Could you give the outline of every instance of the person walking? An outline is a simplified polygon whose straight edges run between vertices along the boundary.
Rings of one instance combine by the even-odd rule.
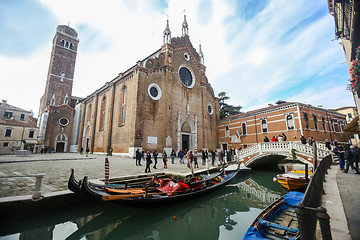
[[[198,157],[197,159],[198,155],[197,149],[195,149],[193,155],[194,164],[194,168],[199,168],[198,163]]]
[[[88,157],[89,152],[89,148],[87,146],[86,151],[86,157]],[[45,153],[46,153],[46,152],[45,151]]]
[[[346,161],[346,167],[344,171],[342,172],[347,173],[348,173],[350,166],[354,171],[355,169],[355,174],[359,174],[359,170],[355,167],[354,166],[354,161],[359,158],[358,157],[356,150],[353,146],[346,145],[345,155],[344,157]]]
[[[84,148],[82,146],[80,149],[80,153],[82,156]]]
[[[136,162],[136,166],[141,166],[140,162],[141,160],[141,153],[139,149],[137,149],[135,155]]]
[[[215,159],[216,155],[215,150],[212,150],[211,152],[212,162],[212,166],[215,166]]]
[[[206,158],[205,151],[203,148],[202,153],[202,165],[205,165]]]
[[[342,145],[339,142],[338,145],[335,147],[333,151],[336,155],[338,157],[340,170],[343,171],[344,169],[344,164],[345,166],[344,159],[344,154],[345,152]]]
[[[184,161],[184,156],[185,154],[183,150],[181,148],[178,153],[178,157],[180,158],[179,162],[181,163],[179,164],[185,164]]]
[[[306,138],[302,135],[301,134],[300,140],[301,144],[306,144]]]
[[[174,164],[174,162],[176,155],[175,150],[172,150],[171,154],[170,155],[172,164]]]
[[[282,134],[283,141],[286,141],[287,140],[287,136],[283,133]]]
[[[327,139],[325,139],[325,146],[328,150],[332,150],[331,149],[330,141]]]
[[[308,139],[308,145],[311,146],[313,145],[314,140],[312,136],[311,135]]]
[[[146,164],[145,173],[149,173],[151,172],[150,168],[151,162],[152,164],[151,155],[149,151],[148,152],[147,150],[146,159]]]
[[[219,161],[222,166],[224,159],[224,153],[222,149],[219,154]]]
[[[168,159],[167,161],[167,155],[166,151],[163,151],[163,156],[162,154],[163,160],[164,168],[167,168],[167,163]]]
[[[186,155],[187,161],[187,167],[191,169],[192,169],[192,163],[194,158],[193,154],[191,150],[190,149]]]
[[[154,150],[153,155],[154,160],[154,164],[153,168],[156,169],[158,168],[156,168],[157,162],[158,153],[157,150]]]

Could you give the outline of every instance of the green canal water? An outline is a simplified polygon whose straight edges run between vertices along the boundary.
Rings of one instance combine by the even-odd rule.
[[[278,173],[274,171],[254,171],[243,175],[239,176],[223,189],[198,198],[169,206],[158,208],[139,209],[115,205],[100,204],[79,206],[66,210],[62,210],[50,216],[35,217],[22,222],[21,226],[15,226],[0,230],[0,239],[35,239],[39,240],[46,239],[86,239],[90,240],[107,239],[142,240],[183,240],[199,239],[215,240],[220,239],[225,240],[242,239],[247,229],[257,215],[267,206],[284,193],[279,184],[273,182],[272,178]]]

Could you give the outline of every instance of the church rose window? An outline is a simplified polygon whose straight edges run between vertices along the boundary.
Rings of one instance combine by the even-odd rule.
[[[66,127],[69,123],[69,120],[65,117],[63,117],[59,119],[59,124],[64,127],[65,125]]]
[[[148,86],[148,95],[154,100],[159,100],[161,97],[161,90],[159,86],[157,84],[153,83]]]
[[[187,67],[182,66],[179,70],[179,77],[183,85],[188,88],[192,88],[195,84],[195,80],[192,73],[191,72]]]

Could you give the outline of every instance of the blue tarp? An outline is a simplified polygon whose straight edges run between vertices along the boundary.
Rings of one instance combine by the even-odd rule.
[[[292,191],[284,195],[284,200],[288,205],[293,206],[295,207],[296,205],[297,204],[301,202],[303,198],[304,194],[300,192]]]

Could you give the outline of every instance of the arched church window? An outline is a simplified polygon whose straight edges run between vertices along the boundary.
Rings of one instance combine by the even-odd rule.
[[[127,88],[128,87],[124,86],[121,93],[121,101],[120,108],[121,106],[120,113],[120,119],[119,117],[120,122],[120,126],[123,126],[125,124],[126,108]]]
[[[90,120],[91,118],[91,114],[92,106],[90,103],[88,110],[88,114],[87,119]]]
[[[317,116],[314,114],[313,113],[313,117],[315,130],[318,130],[317,120]]]
[[[181,130],[183,132],[187,133],[191,133],[191,129],[189,123],[187,122],[185,122],[182,127]]]
[[[73,47],[73,43],[70,43],[69,49],[71,49],[72,51]]]
[[[104,126],[105,116],[106,101],[106,97],[104,96],[102,99],[101,103],[100,114],[100,119],[99,130],[103,130]]]
[[[68,48],[69,46],[69,44],[66,40],[65,47]]]
[[[305,126],[306,129],[309,129],[309,123],[308,114],[307,113],[303,113],[304,116]]]
[[[65,44],[65,40],[61,40],[61,46],[63,46],[64,48]]]

